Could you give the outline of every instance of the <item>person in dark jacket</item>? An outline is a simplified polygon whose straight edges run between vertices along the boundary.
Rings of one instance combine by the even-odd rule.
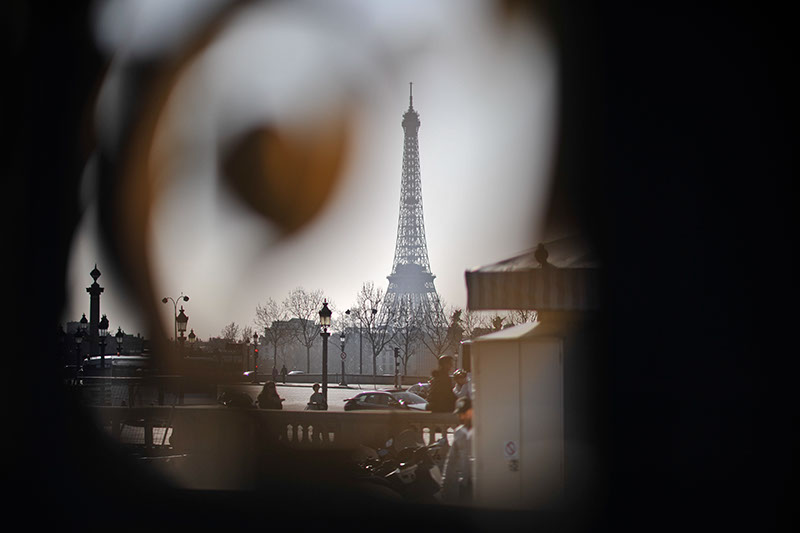
[[[285,385],[286,382],[287,370],[285,365],[286,364],[282,365],[281,372],[282,380]]]
[[[433,412],[453,412],[456,400],[456,396],[453,390],[454,386],[450,374],[454,366],[454,360],[452,356],[446,355],[441,355],[438,360],[438,367],[432,373],[431,387],[427,398],[428,402],[427,409]]]
[[[314,383],[312,387],[314,391],[310,398],[306,408],[306,410],[327,410],[328,406],[325,397],[320,390],[320,383]]]
[[[261,409],[282,409],[282,402],[285,400],[278,395],[275,382],[271,381],[267,381],[264,385],[257,399],[257,403]]]

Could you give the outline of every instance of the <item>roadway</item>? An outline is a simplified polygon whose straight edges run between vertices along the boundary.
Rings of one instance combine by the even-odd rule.
[[[313,391],[312,384],[298,383],[287,384],[277,383],[277,390],[280,397],[285,399],[283,406],[283,410],[304,410]],[[347,387],[341,387],[337,384],[333,385],[328,385],[328,401],[329,411],[344,411],[344,400],[350,398],[360,392],[368,390],[378,390],[391,388],[391,385],[351,385]],[[233,384],[224,386],[228,390],[247,393],[254,403],[264,384]],[[195,402],[186,401],[187,404]]]

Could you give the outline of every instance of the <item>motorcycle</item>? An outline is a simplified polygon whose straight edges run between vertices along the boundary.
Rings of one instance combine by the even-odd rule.
[[[383,447],[376,450],[376,454],[361,462],[360,466],[371,481],[392,489],[406,501],[421,503],[439,503],[442,483],[442,473],[449,446],[446,436],[427,446],[414,432],[406,430],[394,438],[388,439]]]

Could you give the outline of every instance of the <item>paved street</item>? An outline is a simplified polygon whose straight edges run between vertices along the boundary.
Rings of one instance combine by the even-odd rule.
[[[276,387],[281,398],[285,398],[283,405],[285,410],[304,410],[313,391],[312,384],[288,384],[284,385],[279,383]],[[391,388],[387,385],[363,385],[352,385],[346,388],[336,385],[328,387],[328,397],[329,411],[344,411],[344,400],[349,398],[364,390]],[[253,385],[241,384],[227,386],[229,390],[241,391],[246,392],[254,401],[264,385]]]
[[[284,410],[304,410],[309,398],[313,391],[312,384],[278,384],[277,388],[280,397],[285,399]],[[364,390],[379,390],[390,386],[384,385],[354,385],[347,388],[336,385],[328,388],[329,411],[336,412],[344,412],[344,400]],[[119,439],[124,442],[142,444],[144,440],[144,428],[139,426],[129,426],[123,425]],[[184,400],[184,405],[216,405],[216,397],[206,394],[196,394],[186,393]],[[246,392],[255,401],[264,384],[237,384],[225,386],[226,390]],[[156,426],[153,430],[153,442],[160,444],[164,442],[169,443],[172,430],[163,428]],[[172,399],[168,398],[167,405],[171,405]]]

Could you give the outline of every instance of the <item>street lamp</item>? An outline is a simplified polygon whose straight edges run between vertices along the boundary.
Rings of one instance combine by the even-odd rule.
[[[77,378],[81,362],[81,344],[84,336],[84,332],[82,328],[80,328],[74,333],[74,338],[76,345],[76,363],[75,368],[76,376]]]
[[[88,320],[86,317],[85,312],[79,322],[79,331],[81,334],[79,339],[76,339],[78,343],[79,349],[83,340],[87,335],[88,331]],[[83,355],[79,350],[78,366],[81,366],[83,357],[81,356]]]
[[[328,306],[327,301],[324,299],[322,308],[319,312],[320,324],[322,330],[320,334],[322,338],[322,383],[323,395],[327,404],[327,342],[330,335],[328,328],[331,324],[331,319],[332,313]]]
[[[106,337],[108,333],[109,322],[106,315],[104,314],[98,324],[98,329],[100,349],[101,365],[101,369],[104,370],[105,368],[105,357]]]
[[[394,347],[393,353],[394,355],[394,378],[395,388],[401,388],[401,385],[399,377],[399,368],[400,356],[398,347]]]
[[[177,344],[178,322],[178,317],[177,306],[179,301],[189,302],[189,297],[181,293],[177,300],[171,297],[166,297],[162,298],[162,303],[166,304],[168,301],[172,301],[174,309],[173,318],[174,316],[174,339]],[[184,332],[185,330],[185,322],[184,324]],[[181,311],[184,309],[181,307]]]
[[[363,373],[362,349],[363,343],[363,337],[360,342],[361,342],[360,347],[360,371],[362,375]],[[371,309],[372,317],[372,324],[374,324],[375,316],[378,312],[377,309],[373,308]],[[374,361],[373,363],[373,375],[374,373]]]
[[[253,382],[257,384],[258,378],[257,379],[258,360],[259,355],[258,340],[258,336],[257,332],[254,332],[253,337],[253,344],[254,348],[253,363],[254,368],[253,377]]]
[[[185,333],[187,326],[188,321],[188,317],[184,311],[183,307],[182,305],[180,311],[176,319],[176,325],[178,333],[178,340],[180,343],[181,356],[183,352],[183,347],[185,340]]]
[[[190,352],[193,352],[195,343],[197,342],[197,337],[193,330],[193,328],[188,335],[187,338],[188,341],[190,346]]]
[[[346,338],[345,332],[343,329],[340,334],[341,356],[340,354],[342,367],[341,374],[341,379],[340,386],[347,386],[345,371],[345,366],[346,354],[344,350]]]
[[[124,339],[124,333],[121,329],[121,327],[118,327],[118,330],[115,336],[117,344],[117,355],[121,355],[122,344]]]

